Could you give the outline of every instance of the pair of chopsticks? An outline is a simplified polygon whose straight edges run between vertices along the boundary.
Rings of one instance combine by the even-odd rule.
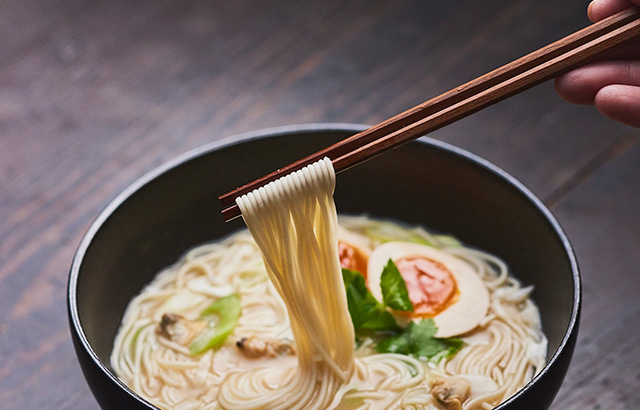
[[[325,157],[330,158],[337,173],[366,161],[396,147],[447,125],[500,101],[603,55],[628,40],[640,34],[640,8],[632,7],[591,25],[564,38],[531,53],[378,124],[219,197],[223,208],[222,214],[226,222],[241,214],[234,199]]]

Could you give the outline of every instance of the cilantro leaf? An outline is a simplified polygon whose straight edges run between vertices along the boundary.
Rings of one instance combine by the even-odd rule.
[[[408,355],[412,354],[410,349],[408,333],[402,332],[384,340],[380,342],[376,345],[376,350],[380,353],[394,353]]]
[[[406,284],[397,267],[393,261],[389,259],[381,275],[381,287],[384,304],[395,310],[404,311],[413,311],[413,306],[409,298],[408,292]]]
[[[430,360],[437,363],[443,359],[448,359],[454,356],[461,350],[464,345],[464,343],[461,339],[457,338],[449,338],[445,339],[437,339],[446,346],[446,348],[430,358]]]
[[[393,316],[386,310],[385,306],[379,303],[367,288],[364,277],[358,272],[343,268],[342,273],[346,291],[348,307],[355,330],[364,329],[374,331],[394,331],[399,329]]]
[[[410,324],[409,335],[410,344],[413,355],[419,358],[430,358],[438,353],[442,350],[443,346],[435,337],[437,329],[433,320],[429,319],[430,320],[422,320],[419,322],[413,322]]]
[[[432,319],[429,319],[418,322],[412,322],[399,334],[392,336],[381,342],[376,346],[376,350],[381,353],[396,353],[410,355],[420,359],[427,359],[438,362],[444,358],[449,358],[456,354],[463,346],[462,340],[457,338],[436,338],[437,328]]]

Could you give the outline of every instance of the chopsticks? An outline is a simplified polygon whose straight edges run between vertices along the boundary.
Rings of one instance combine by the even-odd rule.
[[[336,172],[343,171],[377,156],[400,145],[443,127],[480,110],[605,54],[615,47],[640,34],[640,8],[632,7],[600,21],[464,84],[363,131],[319,151],[219,197],[223,208],[222,214],[226,222],[241,214],[235,202],[236,198],[325,157],[330,158]]]

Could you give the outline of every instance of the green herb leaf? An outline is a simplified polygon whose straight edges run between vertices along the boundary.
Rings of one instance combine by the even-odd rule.
[[[402,332],[378,343],[376,346],[376,350],[380,353],[395,353],[399,354],[410,355],[411,351],[408,333]]]
[[[391,337],[381,342],[376,346],[376,350],[381,353],[396,353],[409,355],[423,359],[427,359],[438,362],[443,358],[449,358],[456,354],[463,346],[462,340],[457,338],[447,338],[449,339],[436,338],[437,328],[432,319],[429,319],[418,322],[411,322],[401,333]]]
[[[360,328],[377,332],[394,331],[400,329],[396,322],[396,321],[392,314],[385,309],[383,305],[378,305],[371,313],[367,321],[362,324]]]
[[[381,287],[384,304],[395,310],[404,311],[413,311],[413,306],[409,298],[408,292],[406,284],[397,267],[393,261],[389,259],[381,275]]]
[[[375,309],[378,303],[368,290],[365,283],[364,277],[356,271],[352,271],[344,268],[342,272],[346,290],[348,306],[354,327],[356,329],[360,328],[369,318]]]
[[[236,326],[241,311],[240,296],[233,294],[217,300],[203,310],[200,315],[200,320],[206,320],[209,324],[192,342],[189,347],[190,354],[195,355],[199,354],[208,349],[219,347],[226,339]]]
[[[409,337],[411,350],[412,355],[419,358],[430,358],[440,352],[444,346],[436,339],[434,337],[437,332],[437,328],[432,319],[413,322],[410,325]]]
[[[348,307],[355,330],[364,329],[374,331],[391,331],[400,330],[392,314],[386,310],[385,306],[379,303],[366,287],[365,279],[359,272],[343,268],[342,272],[346,290]]]
[[[366,286],[365,279],[359,272],[347,269],[342,269],[343,279],[345,286],[349,311],[356,332],[361,331],[387,332],[391,335],[379,341],[376,346],[376,350],[381,353],[393,353],[409,355],[422,359],[427,359],[438,362],[444,358],[449,358],[456,354],[463,346],[462,340],[455,338],[436,338],[437,328],[432,318],[418,322],[412,322],[404,329],[398,326],[392,314],[386,310],[387,305],[397,310],[408,310],[413,308],[409,299],[406,285],[395,264],[390,259],[381,277],[381,285],[383,293],[384,303],[378,302]],[[374,338],[379,340],[379,333]]]
[[[430,360],[437,363],[444,358],[444,359],[448,359],[454,356],[461,350],[464,345],[464,343],[461,339],[457,338],[449,338],[445,339],[437,339],[446,346],[446,348],[430,358]]]

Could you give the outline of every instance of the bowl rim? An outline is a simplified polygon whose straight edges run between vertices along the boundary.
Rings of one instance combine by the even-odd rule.
[[[67,287],[67,309],[71,331],[91,360],[105,375],[141,404],[152,409],[160,409],[134,391],[118,378],[98,356],[87,339],[80,319],[77,303],[77,282],[84,257],[95,236],[107,219],[130,197],[144,186],[163,174],[191,160],[220,149],[256,140],[295,134],[303,134],[317,132],[344,132],[357,133],[369,127],[367,125],[348,123],[308,123],[261,129],[231,136],[199,146],[175,157],[152,169],[132,182],[109,202],[93,221],[82,238],[72,260]],[[541,370],[521,389],[494,409],[499,410],[504,408],[524,394],[553,367],[577,330],[581,305],[581,282],[578,264],[574,251],[564,230],[551,212],[538,197],[517,179],[496,165],[481,157],[457,146],[429,137],[420,137],[417,141],[466,159],[504,180],[526,197],[544,217],[560,240],[570,263],[574,288],[571,315],[560,344]]]

